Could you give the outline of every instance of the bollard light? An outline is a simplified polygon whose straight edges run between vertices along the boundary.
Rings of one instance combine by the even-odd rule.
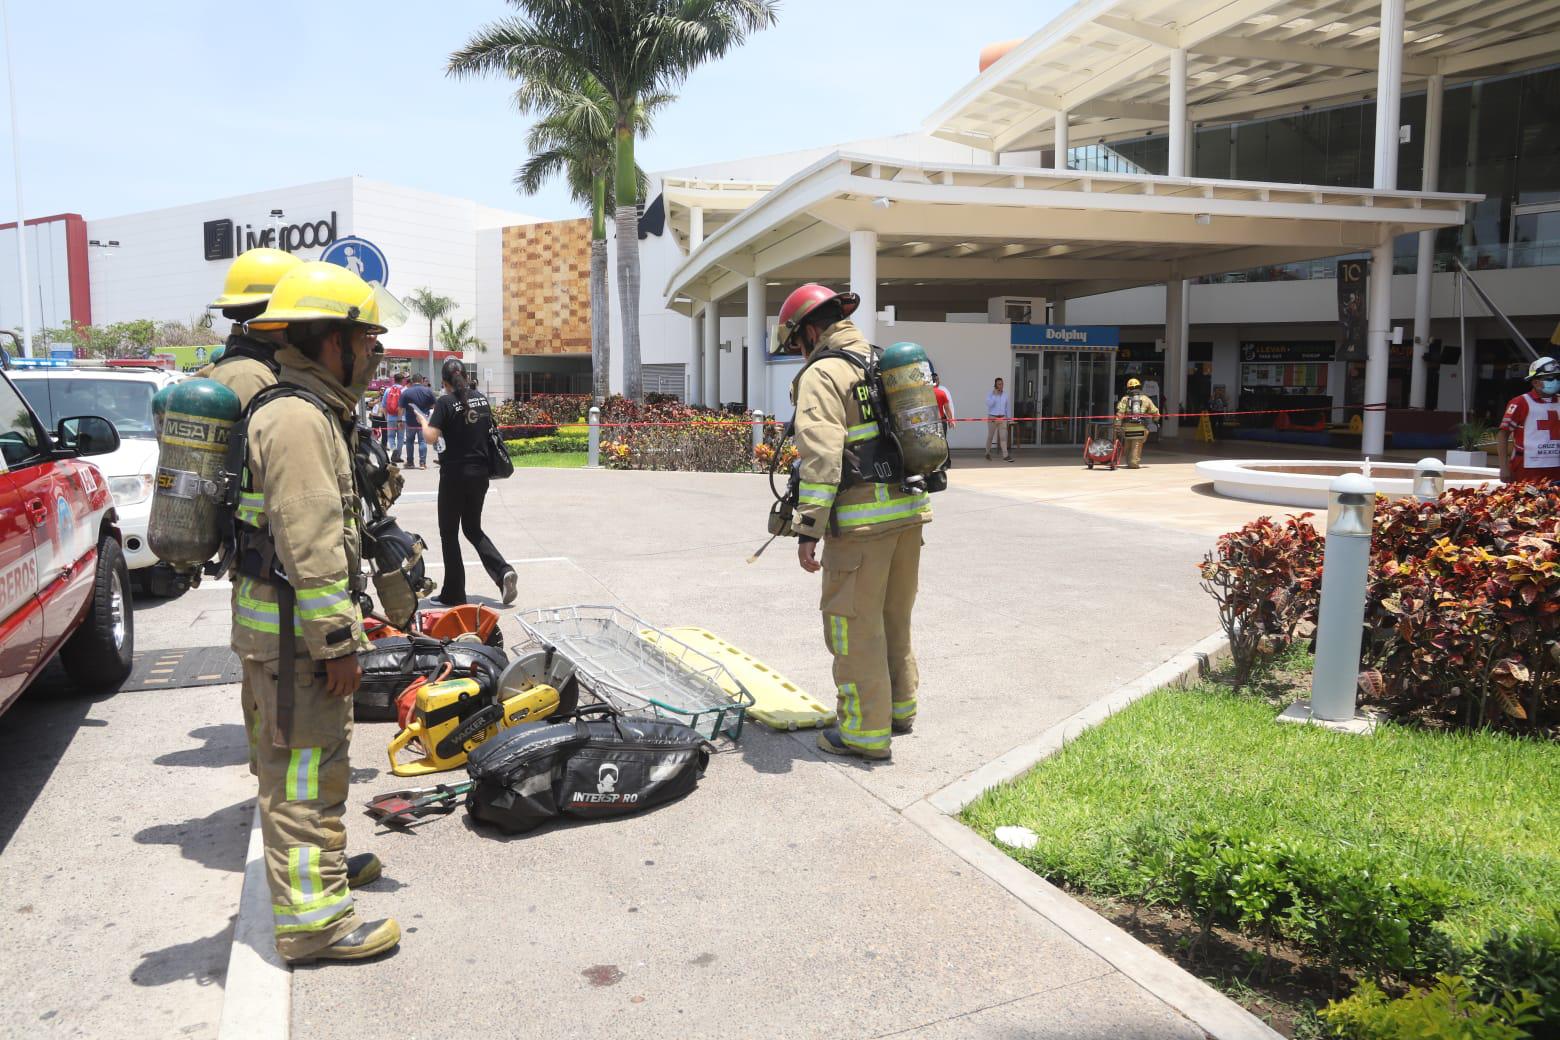
[[[765,421],[765,413],[761,410],[756,409],[751,412],[752,432],[752,447],[755,451],[764,443]]]
[[[1441,460],[1434,458],[1424,458],[1416,464],[1413,486],[1413,495],[1421,501],[1431,501],[1439,499],[1445,490],[1446,479],[1445,474],[1445,465]]]
[[[599,468],[600,432],[600,425],[601,409],[597,406],[592,406],[588,413],[588,468]]]
[[[1327,529],[1327,536],[1370,537],[1374,509],[1374,486],[1369,479],[1359,474],[1345,474],[1334,479],[1329,486],[1329,505]]]
[[[1317,647],[1312,689],[1312,717],[1325,721],[1348,721],[1354,719],[1367,586],[1375,494],[1373,483],[1361,474],[1345,474],[1334,479],[1329,487],[1329,511],[1324,554],[1321,599],[1318,611]]]

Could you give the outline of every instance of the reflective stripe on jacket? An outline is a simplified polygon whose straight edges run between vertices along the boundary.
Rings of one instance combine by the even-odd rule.
[[[862,483],[840,489],[847,448],[877,438],[877,422],[865,414],[852,389],[863,380],[862,370],[843,358],[826,358],[805,367],[792,386],[792,399],[796,407],[795,441],[801,465],[799,498],[792,525],[799,534],[820,538],[830,534],[870,534],[931,520],[930,496],[924,493],[907,495],[897,485]],[[842,349],[869,359],[872,351],[859,329],[847,319],[828,328],[816,349]]]
[[[299,652],[320,661],[368,648],[352,587],[361,570],[359,503],[353,485],[351,448],[340,424],[325,416],[314,404],[295,396],[268,401],[252,415],[249,428],[250,489],[240,498],[239,520],[268,530],[275,542],[277,558],[295,592],[295,631],[300,637]],[[242,578],[236,583],[232,645],[240,655],[253,660],[272,660],[280,655],[278,585],[265,580]],[[292,348],[282,348],[277,356],[283,367],[278,381],[299,385],[320,397],[344,420],[351,418],[354,399],[327,371]]]

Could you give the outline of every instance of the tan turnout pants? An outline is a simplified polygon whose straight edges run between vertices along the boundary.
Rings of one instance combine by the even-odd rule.
[[[1123,451],[1127,468],[1135,469],[1140,467],[1147,431],[1145,427],[1137,424],[1125,424],[1122,429]]]
[[[827,538],[824,542],[821,606],[826,644],[833,656],[833,676],[837,691],[837,719],[842,739],[847,745],[870,750],[889,749],[892,721],[909,722],[916,716],[919,675],[911,640],[911,617],[918,586],[918,573],[924,525],[918,524],[881,534]]]
[[[296,664],[291,734],[281,747],[275,735],[278,708],[277,662],[243,661],[243,694],[246,707],[253,701],[258,717],[255,746],[259,780],[259,811],[278,952],[287,960],[308,957],[358,927],[347,879],[343,816],[350,779],[348,754],[352,723],[352,699],[332,697],[326,692],[323,665],[303,655]]]

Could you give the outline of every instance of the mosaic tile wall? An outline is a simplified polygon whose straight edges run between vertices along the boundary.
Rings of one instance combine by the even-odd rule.
[[[503,348],[506,355],[589,354],[591,309],[589,296],[590,220],[581,219],[505,227],[502,234],[503,300]]]

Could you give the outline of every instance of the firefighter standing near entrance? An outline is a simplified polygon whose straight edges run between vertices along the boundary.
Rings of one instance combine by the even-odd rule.
[[[276,352],[279,382],[306,391],[327,406],[329,417],[305,396],[268,394],[252,411],[248,426],[247,479],[237,508],[238,557],[232,645],[242,660],[245,694],[258,705],[259,808],[278,952],[288,961],[365,959],[395,947],[401,933],[394,919],[360,922],[349,889],[379,876],[379,862],[370,853],[347,861],[342,816],[348,791],[352,698],[363,674],[356,653],[368,647],[355,594],[361,591],[360,505],[353,478],[354,409],[378,361],[376,336],[384,331],[374,288],[342,267],[316,262],[300,264],[280,279],[263,313],[252,319],[253,326],[282,332],[284,342]]]
[[[1511,400],[1505,412],[1496,438],[1502,481],[1554,482],[1560,479],[1560,363],[1548,356],[1533,361],[1528,374],[1530,391]]]
[[[246,251],[237,257],[227,272],[222,294],[209,305],[208,310],[217,310],[234,324],[219,356],[197,374],[214,380],[234,391],[243,410],[258,391],[276,383],[275,350],[286,341],[279,330],[245,330],[244,323],[264,312],[278,280],[303,261],[281,250],[262,247]],[[250,772],[257,776],[258,711],[247,683],[242,692],[244,725],[248,739]],[[230,599],[235,618],[239,607],[236,583]]]
[[[797,345],[808,360],[792,386],[801,489],[791,524],[799,537],[798,558],[807,573],[823,571],[821,605],[826,645],[833,655],[833,675],[837,689],[837,725],[820,733],[817,745],[828,753],[880,760],[891,758],[891,734],[912,731],[919,677],[911,643],[911,615],[917,589],[923,525],[930,521],[930,495],[902,490],[903,467],[879,433],[878,416],[872,412],[862,369],[838,353],[871,359],[871,347],[849,317],[859,305],[859,297],[811,283],[791,293],[781,308],[776,336],[782,346]],[[823,541],[822,562],[816,557],[818,541]]]
[[[1116,410],[1116,429],[1122,439],[1128,469],[1139,469],[1150,418],[1160,414],[1153,400],[1141,391],[1141,381],[1131,377],[1126,384],[1127,392],[1118,403]]]

